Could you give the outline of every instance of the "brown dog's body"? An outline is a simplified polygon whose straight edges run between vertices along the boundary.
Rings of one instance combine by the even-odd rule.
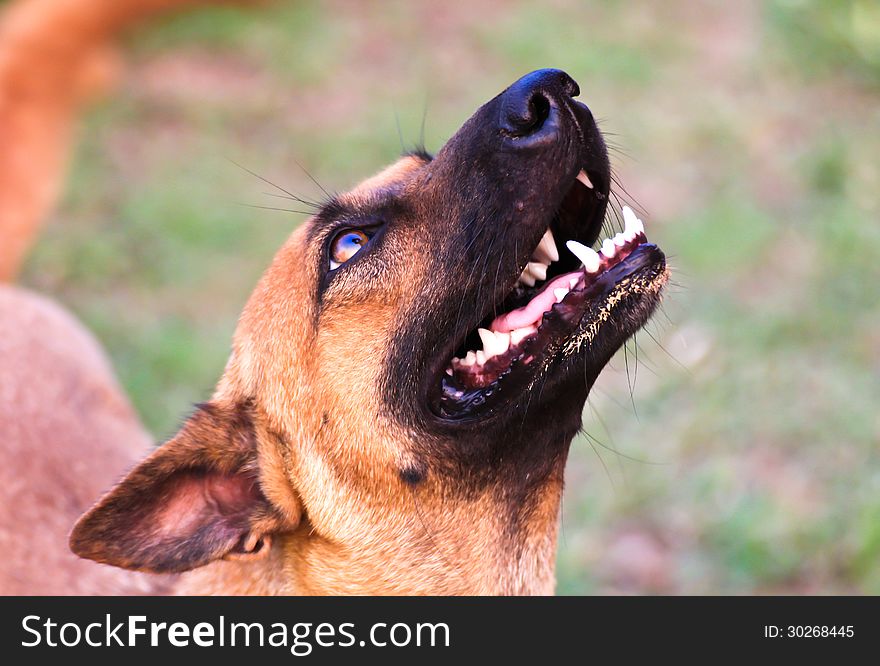
[[[169,581],[91,563],[74,556],[66,546],[70,526],[95,497],[149,449],[150,442],[114,378],[108,362],[96,341],[73,317],[47,299],[14,287],[0,285],[0,487],[3,496],[0,514],[0,546],[5,554],[0,572],[0,593],[25,595],[48,594],[131,594],[162,591]]]
[[[602,229],[611,177],[605,147],[588,108],[575,100],[578,85],[562,71],[543,70],[524,77],[478,110],[437,155],[411,154],[348,193],[333,198],[291,236],[265,273],[240,318],[229,362],[210,401],[198,407],[177,435],[152,453],[78,521],[69,539],[72,550],[82,557],[127,569],[180,576],[177,592],[229,594],[548,594],[554,590],[554,559],[564,465],[589,389],[613,353],[651,315],[667,277],[665,259],[635,221],[599,255],[589,249]],[[122,470],[145,439],[100,356],[69,319],[11,290],[0,303],[0,320],[12,331],[3,362],[16,370],[5,376],[0,408],[2,466],[27,489],[8,497],[9,485],[0,486],[4,504],[40,503],[34,514],[0,523],[0,537],[56,552],[59,531],[112,470]],[[69,576],[60,576],[42,591],[131,591],[139,580],[60,556],[42,567],[70,571],[77,584],[65,588]],[[3,591],[31,591],[39,577],[26,558],[4,562]],[[55,349],[57,339],[70,339],[70,348]]]

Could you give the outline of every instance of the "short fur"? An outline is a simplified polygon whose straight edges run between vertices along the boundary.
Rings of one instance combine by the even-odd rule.
[[[134,594],[165,591],[171,581],[98,565],[75,556],[67,548],[67,532],[80,513],[102,490],[119,478],[120,473],[149,450],[151,443],[114,378],[109,363],[97,342],[72,316],[47,299],[21,289],[0,285],[0,486],[0,550],[3,554],[0,570],[0,593],[25,595],[50,594]]]

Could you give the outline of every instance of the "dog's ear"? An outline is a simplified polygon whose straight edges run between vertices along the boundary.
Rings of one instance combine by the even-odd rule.
[[[70,536],[70,547],[78,556],[125,568],[159,573],[180,572],[201,566],[222,557],[237,558],[258,557],[268,552],[271,535],[276,532],[293,530],[299,519],[299,507],[282,509],[268,500],[263,490],[257,460],[257,438],[251,410],[248,405],[223,406],[210,402],[199,407],[175,437],[156,450],[77,522]]]

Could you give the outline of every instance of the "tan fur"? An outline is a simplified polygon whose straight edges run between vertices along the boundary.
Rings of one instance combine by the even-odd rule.
[[[384,357],[399,308],[424,287],[392,275],[383,276],[384,289],[368,289],[344,280],[327,291],[321,317],[313,310],[314,248],[307,245],[307,224],[292,234],[259,283],[242,314],[229,363],[210,404],[213,413],[246,402],[253,405],[255,460],[247,466],[258,470],[260,488],[279,516],[275,525],[251,521],[252,541],[265,533],[272,535],[272,547],[254,557],[239,551],[232,561],[219,561],[181,576],[178,593],[241,594],[547,594],[553,593],[556,532],[562,484],[561,469],[532,494],[527,506],[518,507],[521,528],[511,531],[508,490],[500,481],[469,497],[450,492],[447,480],[431,473],[415,488],[401,481],[399,470],[413,461],[420,445],[418,434],[408,432],[384,413],[378,394],[378,360]],[[81,522],[73,538],[79,553],[121,564],[117,556],[101,555],[107,539],[91,536],[111,524],[112,502],[131,486],[137,496],[150,495],[145,485],[176,467],[193,466],[191,458],[205,440],[211,468],[227,473],[237,464],[221,440],[191,419],[180,435],[161,448]],[[378,180],[367,181],[378,187],[403,186],[418,173],[419,162],[408,157]],[[371,197],[373,191],[361,185],[348,197]],[[170,516],[171,529],[176,529],[177,519]]]
[[[293,534],[277,538],[275,557],[259,564],[221,562],[182,576],[181,589],[187,592],[248,593],[255,591],[294,594],[550,594],[554,588],[554,561],[561,477],[553,479],[541,492],[525,532],[510,541],[504,486],[492,487],[470,500],[449,497],[446,489],[431,476],[415,490],[402,483],[396,471],[411,459],[419,444],[417,437],[389,420],[380,407],[376,393],[378,365],[368,359],[383,358],[400,307],[418,294],[420,285],[389,275],[382,280],[389,288],[362,294],[355,285],[344,285],[328,298],[332,304],[316,329],[309,324],[314,314],[304,308],[316,276],[310,273],[304,225],[280,251],[247,304],[235,338],[234,351],[214,400],[227,404],[253,395],[270,430],[285,434],[286,470],[262,477],[273,485],[294,487],[308,521]],[[413,157],[405,159],[354,189],[348,197],[369,197],[373,189],[405,181],[419,164]],[[253,581],[265,575],[273,585],[280,581],[275,573],[254,575],[252,566],[266,573],[281,566],[285,572],[282,588],[261,587]],[[362,318],[371,321],[369,330],[355,323]],[[357,309],[341,307],[356,300]],[[334,415],[322,425],[324,413]]]
[[[114,378],[108,362],[96,341],[73,317],[48,300],[17,288],[0,285],[0,489],[0,550],[3,554],[3,565],[0,569],[0,594],[131,594],[158,591],[169,582],[76,558],[67,548],[67,532],[80,513],[94,501],[95,494],[101,492],[148,450],[150,442]]]
[[[114,45],[124,31],[158,14],[211,1],[207,0],[16,0],[5,5],[0,14],[0,175],[0,282],[10,280],[17,273],[26,252],[59,193],[76,115],[82,104],[107,88],[116,77],[120,62]]]

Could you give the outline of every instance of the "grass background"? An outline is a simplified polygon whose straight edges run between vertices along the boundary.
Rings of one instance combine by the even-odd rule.
[[[167,20],[130,38],[130,65],[119,94],[90,110],[63,202],[26,267],[23,283],[53,295],[73,309],[104,342],[138,411],[157,439],[171,435],[190,404],[206,398],[223,368],[237,314],[271,255],[303,216],[241,205],[285,206],[236,162],[301,195],[320,195],[297,162],[329,188],[345,189],[400,153],[398,126],[408,147],[418,141],[424,112],[426,147],[436,149],[478,105],[529,70],[553,65],[571,72],[617,149],[613,158],[628,201],[641,204],[649,235],[669,253],[676,277],[663,311],[605,371],[584,415],[588,435],[574,441],[568,472],[559,556],[559,593],[880,593],[880,223],[880,7],[871,0],[735,2],[354,2],[297,0],[259,9],[211,8]]]

